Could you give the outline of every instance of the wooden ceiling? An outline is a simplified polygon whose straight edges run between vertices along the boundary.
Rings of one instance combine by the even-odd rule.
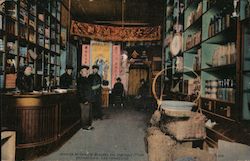
[[[85,22],[100,24],[105,24],[123,26],[121,25],[128,26],[148,26],[161,25],[163,22],[164,12],[163,5],[165,0],[71,0],[71,10],[73,17],[73,19],[78,21]]]

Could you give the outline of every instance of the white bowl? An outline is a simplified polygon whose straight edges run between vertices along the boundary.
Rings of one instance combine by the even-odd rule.
[[[163,103],[161,104],[162,106],[173,107],[191,107],[195,106],[195,103],[191,102],[183,101],[178,101],[166,100],[161,102]]]
[[[192,109],[193,108],[188,106],[184,107],[180,107],[166,106],[162,106],[160,107],[164,110],[171,111],[182,112],[191,111]]]

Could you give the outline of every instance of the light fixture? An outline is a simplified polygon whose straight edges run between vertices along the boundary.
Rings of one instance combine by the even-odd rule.
[[[234,12],[232,13],[232,17],[239,17],[239,13],[237,13],[237,7],[239,0],[234,0],[233,4],[234,6]]]

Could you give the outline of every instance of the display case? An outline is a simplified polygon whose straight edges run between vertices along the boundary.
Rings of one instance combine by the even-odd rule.
[[[61,32],[61,12],[62,2],[59,0],[50,1],[38,0],[10,0],[8,1],[1,2],[0,7],[0,54],[1,58],[0,65],[0,83],[1,91],[13,90],[16,88],[15,85],[16,74],[22,66],[27,65],[33,67],[34,81],[35,89],[39,90],[48,86],[57,87],[59,84],[59,80],[61,63],[55,61],[56,59],[60,60],[61,49],[66,50],[66,34]],[[64,43],[61,39],[61,35],[64,35]]]
[[[245,120],[250,120],[250,27],[249,29],[250,24],[250,20],[244,20],[244,22],[242,22],[242,62],[244,62],[240,65],[242,65],[242,87],[241,93],[242,91],[242,118]]]
[[[237,2],[237,6],[234,6],[234,0],[186,0],[184,3],[184,25],[182,47],[182,52],[175,57],[171,57],[172,67],[172,93],[173,99],[184,100],[190,100],[197,92],[201,91],[201,98],[199,101],[199,105],[208,119],[217,123],[215,127],[207,127],[207,143],[212,146],[217,146],[217,141],[221,139],[229,141],[238,141],[242,143],[247,143],[246,137],[246,132],[244,132],[244,120],[250,120],[249,103],[250,97],[249,90],[250,86],[249,82],[250,78],[249,70],[250,64],[250,58],[249,54],[250,42],[249,29],[250,23],[249,0],[244,0]],[[200,77],[201,82],[197,82],[200,86],[195,87],[195,76],[192,72],[196,72]],[[166,30],[166,37],[171,37],[172,34]],[[183,69],[179,66],[184,66],[189,69]],[[242,134],[237,134],[233,131],[238,131]],[[171,26],[172,22],[166,24]],[[168,51],[167,46],[165,51]]]

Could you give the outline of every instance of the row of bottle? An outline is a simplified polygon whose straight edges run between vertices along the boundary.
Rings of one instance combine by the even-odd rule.
[[[230,13],[226,12],[226,9],[224,9],[220,11],[221,12],[215,15],[210,19],[208,31],[208,37],[209,37],[213,36],[219,32],[220,32],[230,27],[231,25]]]
[[[236,62],[236,43],[234,42],[230,43],[229,43],[225,45],[221,45],[216,49],[215,50],[212,57],[212,65],[213,67],[220,66],[224,65],[233,64]]]
[[[199,19],[202,14],[202,2],[200,2],[197,7],[197,9],[189,13],[188,17],[187,15],[187,20],[186,27],[188,27],[192,24],[198,19]]]
[[[231,79],[225,79],[221,80],[206,80],[205,83],[205,97],[208,98],[223,100],[233,102],[235,102],[235,97],[236,85],[235,80]]]
[[[186,41],[186,50],[189,49],[198,44],[201,42],[201,31],[197,31],[197,32],[191,34],[187,36]]]
[[[195,71],[199,71],[201,68],[201,49],[198,49],[197,52],[197,56],[196,54],[193,60],[193,70]]]

